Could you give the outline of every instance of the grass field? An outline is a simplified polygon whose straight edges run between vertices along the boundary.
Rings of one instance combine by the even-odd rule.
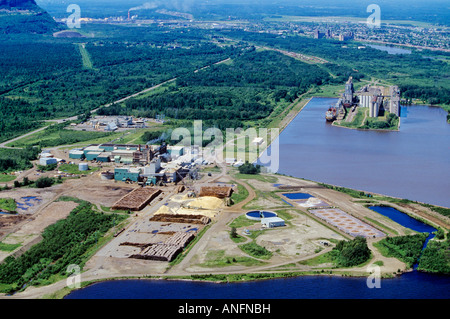
[[[17,205],[14,199],[10,198],[1,198],[0,201],[0,209],[3,210],[11,212],[13,212],[17,209]]]
[[[0,177],[0,183],[6,183],[12,181],[16,179],[16,176],[12,175],[7,175],[1,174]]]
[[[82,58],[83,67],[87,69],[93,69],[93,64],[89,54],[86,48],[85,49],[85,44],[81,43],[77,44],[78,47]]]

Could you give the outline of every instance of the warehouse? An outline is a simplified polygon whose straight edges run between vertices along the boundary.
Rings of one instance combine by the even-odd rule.
[[[76,150],[71,150],[69,153],[69,158],[71,159],[75,159],[80,160],[85,158],[85,155],[83,151],[78,149],[74,149]]]
[[[261,221],[262,226],[265,227],[269,228],[280,227],[285,226],[285,221],[282,219],[278,217],[271,217],[269,218],[262,218]]]
[[[116,181],[129,181],[138,182],[141,173],[141,169],[137,168],[115,168],[114,173],[114,177]]]
[[[39,163],[40,165],[45,166],[55,164],[57,164],[57,159],[53,158],[49,158],[43,157],[44,158],[40,158]]]

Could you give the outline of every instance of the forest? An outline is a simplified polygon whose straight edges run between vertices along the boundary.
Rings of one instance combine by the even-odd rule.
[[[79,206],[73,210],[67,218],[59,221],[47,227],[42,234],[42,241],[33,246],[18,258],[8,256],[0,266],[0,291],[8,293],[14,292],[20,290],[25,284],[38,285],[48,283],[52,276],[59,276],[66,277],[71,274],[66,272],[67,266],[71,264],[76,264],[82,268],[86,259],[85,253],[96,244],[99,239],[112,227],[127,217],[124,215],[97,213],[89,202],[80,201]]]
[[[443,60],[430,58],[428,52],[414,51],[410,54],[388,54],[387,52],[367,47],[363,49],[358,49],[359,44],[355,42],[324,39],[316,39],[297,36],[282,36],[266,33],[258,33],[233,30],[220,31],[224,37],[255,44],[266,45],[271,47],[321,57],[333,63],[324,65],[331,73],[335,72],[339,76],[335,80],[340,83],[350,76],[357,79],[374,77],[400,86],[404,98],[422,98],[429,103],[437,104],[442,103],[448,104],[450,99],[450,83],[447,79],[450,72],[450,65]]]
[[[28,36],[23,35],[16,37],[0,42],[0,109],[3,115],[0,121],[0,141],[4,141],[20,135],[40,126],[38,121],[81,114],[168,80],[233,56],[239,49],[232,47],[223,48],[209,43],[201,32],[186,32],[154,27],[142,28],[110,27],[87,26],[83,29],[96,35],[92,38],[71,39]],[[93,68],[86,68],[83,63],[83,58],[78,43],[84,43]]]
[[[427,233],[421,233],[413,235],[392,237],[387,237],[378,242],[374,244],[384,255],[390,257],[394,257],[406,263],[407,268],[411,268],[417,261],[421,253],[423,246],[428,235]]]
[[[282,102],[286,105],[293,102],[299,95],[305,93],[310,87],[320,85],[329,81],[329,74],[321,68],[295,60],[277,52],[269,51],[260,51],[250,48],[242,54],[234,58],[229,62],[213,66],[195,73],[190,73],[179,77],[176,82],[176,86],[144,98],[130,99],[122,105],[116,105],[98,110],[97,115],[117,115],[132,114],[136,116],[154,117],[158,114],[164,114],[169,118],[175,120],[203,120],[206,126],[214,126],[220,129],[245,127],[247,121],[257,121],[269,117],[277,106]]]
[[[346,240],[339,241],[335,247],[331,252],[335,264],[339,267],[350,267],[359,265],[367,261],[371,256],[371,252],[367,245],[367,240],[363,237],[357,237],[350,241]]]
[[[430,241],[424,251],[419,261],[418,270],[421,271],[450,275],[450,236],[444,241]]]
[[[32,168],[34,166],[29,162],[37,159],[40,152],[40,148],[34,148],[30,146],[23,149],[0,149],[0,172],[10,172],[24,170]]]

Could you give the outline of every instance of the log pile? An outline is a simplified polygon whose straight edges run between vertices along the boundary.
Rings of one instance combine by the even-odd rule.
[[[221,199],[229,197],[232,195],[233,189],[230,187],[222,186],[224,187],[216,186],[218,187],[210,186],[212,187],[207,186],[209,187],[201,187],[199,195],[201,197],[209,196],[214,197],[221,198]]]
[[[119,246],[128,246],[137,247],[143,249],[144,249],[152,245],[152,244],[135,243],[129,242],[123,242],[122,244],[121,242]]]
[[[179,223],[196,224],[205,225],[209,224],[210,220],[211,219],[207,217],[202,215],[196,215],[174,214],[158,214],[149,219],[151,220],[149,221],[166,222],[175,223]]]
[[[146,206],[160,194],[161,194],[161,190],[153,188],[145,188],[139,187],[124,196],[115,203],[112,207],[112,209],[117,210],[121,210],[140,211]]]
[[[140,254],[135,254],[130,256],[129,258],[141,259],[159,261],[166,261],[170,262],[196,237],[192,232],[176,232],[175,234],[162,243],[156,244],[150,246],[145,248]]]

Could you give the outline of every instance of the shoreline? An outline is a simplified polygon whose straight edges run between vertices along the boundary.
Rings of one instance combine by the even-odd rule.
[[[210,275],[195,274],[188,276],[178,276],[174,275],[158,276],[152,277],[152,275],[136,276],[109,277],[81,282],[81,288],[73,288],[73,289],[66,287],[48,294],[40,296],[43,299],[63,299],[68,295],[75,291],[84,289],[93,285],[111,281],[161,281],[200,282],[221,285],[237,283],[243,283],[264,281],[286,279],[292,279],[302,277],[338,277],[359,278],[368,277],[371,273],[343,272],[339,273],[339,269],[336,267],[336,273],[332,270],[303,271],[295,272],[261,273],[253,272],[245,273],[209,274]],[[261,278],[226,280],[221,280],[203,279],[191,278],[194,276],[225,276],[225,277],[230,275],[234,276],[239,275],[243,277],[255,275],[255,277],[263,275]],[[381,275],[381,279],[387,280],[401,277],[403,274],[418,271],[411,268],[389,275],[385,273]],[[62,292],[67,288],[68,292]]]
[[[106,275],[106,277],[102,278],[88,280],[84,282],[81,289],[94,284],[106,281],[123,280],[166,280],[199,281],[215,283],[221,283],[244,282],[275,279],[286,278],[291,278],[303,276],[328,276],[351,277],[362,277],[370,275],[360,270],[361,266],[357,266],[354,270],[345,270],[340,271],[339,268],[333,269],[319,269],[316,271],[301,271],[269,272],[263,273],[253,272],[244,273],[236,272],[230,272],[213,274],[209,274],[211,276],[225,276],[232,275],[242,277],[257,275],[264,276],[265,273],[267,278],[259,278],[231,281],[222,281],[191,278],[194,276],[208,276],[208,274],[193,274],[187,276],[167,275],[156,275],[154,279],[152,275],[147,275],[117,276],[117,274]],[[65,283],[65,279],[51,285],[55,285],[53,292],[51,287],[47,286],[40,287],[30,287],[31,291],[25,291],[17,293],[17,296],[4,296],[0,297],[24,298],[28,298],[36,294],[38,298],[42,298],[56,296],[63,293],[64,289],[68,289],[66,286],[62,288],[58,287]],[[282,131],[295,119],[314,97],[314,96],[306,100],[300,99],[294,106],[294,107],[304,102],[299,111],[295,112],[291,110],[281,122],[283,124]],[[382,278],[394,278],[408,272],[415,271],[412,269],[406,269],[402,271],[393,273],[383,272]],[[48,287],[49,293],[34,293],[34,289],[45,289]],[[66,295],[71,293],[74,289],[65,292],[62,298],[60,295],[58,299],[62,299]],[[306,180],[301,178],[290,176],[282,175],[297,180]],[[288,122],[282,122],[289,116],[293,117]],[[376,194],[392,198],[401,199],[387,195],[381,194]],[[342,187],[342,186],[327,184],[331,186]],[[314,183],[320,184],[320,182],[310,181]],[[264,151],[270,146],[268,144]],[[377,193],[370,192],[372,195]],[[319,98],[327,98],[325,97],[316,97]]]

